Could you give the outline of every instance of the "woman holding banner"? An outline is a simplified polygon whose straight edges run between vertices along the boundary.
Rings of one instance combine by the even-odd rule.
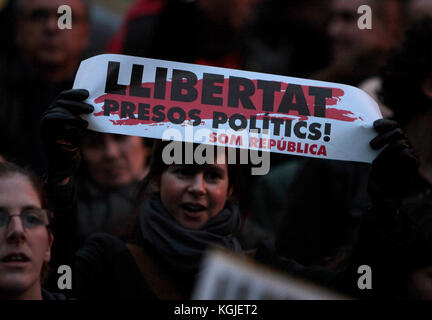
[[[106,235],[96,235],[89,240],[83,249],[77,253],[74,277],[77,297],[117,296],[123,298],[188,298],[191,294],[201,259],[206,249],[212,245],[223,247],[235,252],[242,253],[241,247],[234,235],[240,231],[240,213],[238,208],[231,200],[235,186],[235,166],[227,166],[225,152],[215,156],[215,164],[201,166],[197,165],[169,166],[164,164],[162,157],[163,144],[157,143],[154,149],[148,177],[143,183],[140,201],[137,205],[138,222],[132,237],[133,244],[126,244],[113,237]],[[65,191],[63,199],[67,207],[74,208],[74,198],[67,195],[73,194],[73,182],[69,177],[73,176],[78,166],[81,138],[85,133],[86,122],[77,115],[92,111],[92,107],[82,102],[88,94],[83,90],[73,90],[62,94],[47,112],[43,119],[43,136],[52,165],[49,169],[47,179],[49,190],[57,189],[54,193]],[[106,281],[112,274],[116,274],[122,284],[118,286]],[[127,288],[127,295],[119,288]],[[150,197],[146,194],[150,189]],[[63,201],[58,198],[57,203]]]
[[[143,186],[137,209],[137,222],[132,242],[127,244],[109,235],[96,235],[88,240],[84,248],[77,252],[73,270],[75,296],[81,298],[107,298],[179,299],[190,298],[196,276],[200,269],[200,261],[206,249],[211,246],[223,247],[233,252],[242,253],[241,247],[235,237],[240,227],[240,217],[238,207],[230,200],[236,187],[234,166],[227,164],[225,152],[214,157],[217,164],[203,165],[166,165],[162,158],[163,143],[157,143],[153,152],[149,174]],[[87,122],[78,115],[92,112],[94,107],[83,102],[88,96],[87,90],[74,89],[63,93],[46,112],[42,120],[42,132],[51,166],[48,172],[47,181],[49,189],[58,196],[57,203],[63,202],[63,207],[73,211],[74,198],[68,195],[73,194],[73,183],[71,179],[78,165],[80,149],[80,138],[84,135]],[[396,122],[385,120],[378,120],[373,124],[379,135],[369,143],[373,149],[385,148],[373,163],[370,188],[374,203],[372,225],[389,221],[400,223],[396,218],[397,200],[417,163],[409,144]],[[289,267],[286,260],[268,254],[267,262],[297,274],[315,276],[306,269]],[[358,275],[352,275],[349,271],[344,274],[354,276],[343,279],[339,288],[345,289],[357,283]],[[326,275],[327,284],[336,278]],[[361,255],[351,262],[361,262]],[[366,238],[366,248],[370,244]]]

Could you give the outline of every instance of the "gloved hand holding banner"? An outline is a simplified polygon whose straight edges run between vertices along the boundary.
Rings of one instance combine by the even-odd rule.
[[[377,135],[372,126],[373,121],[382,117],[377,104],[372,98],[358,88],[340,84],[237,70],[120,55],[104,54],[84,60],[79,67],[73,87],[89,90],[91,96],[85,101],[96,107],[93,113],[84,118],[89,121],[89,128],[96,131],[182,141],[266,151],[319,158],[365,162],[371,163],[378,153],[370,148],[369,141]]]

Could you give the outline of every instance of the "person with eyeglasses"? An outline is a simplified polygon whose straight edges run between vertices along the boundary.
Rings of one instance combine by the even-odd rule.
[[[4,139],[0,139],[0,151],[6,159],[23,166],[28,166],[39,175],[46,171],[47,164],[39,134],[40,127],[38,121],[46,108],[59,93],[72,87],[74,76],[79,64],[86,56],[85,50],[88,46],[91,27],[90,7],[87,0],[15,0],[11,6],[10,18],[13,23],[12,33],[9,38],[14,42],[8,45],[13,48],[11,53],[4,57],[0,53],[0,136]],[[72,12],[71,23],[72,29],[60,29],[58,23],[64,15],[57,10],[63,5],[69,6]]]
[[[42,288],[43,279],[47,276],[47,265],[50,260],[53,236],[49,227],[50,221],[50,213],[47,209],[47,205],[42,185],[39,179],[30,172],[10,162],[2,162],[0,166],[0,299],[13,300],[63,300],[65,295],[48,292]]]

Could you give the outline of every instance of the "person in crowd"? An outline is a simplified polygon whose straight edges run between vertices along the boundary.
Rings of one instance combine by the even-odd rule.
[[[405,24],[404,13],[405,11],[404,2],[397,0],[383,0],[385,1],[373,0],[364,1],[356,0],[352,1],[348,0],[332,0],[330,5],[331,17],[328,26],[328,33],[330,37],[332,46],[332,61],[329,66],[311,76],[313,79],[336,82],[352,85],[357,85],[362,81],[372,77],[379,75],[379,69],[385,62],[386,52],[392,47],[399,42],[402,37]],[[365,4],[371,8],[371,20],[374,28],[361,30],[358,25],[361,15],[357,12],[359,7]]]
[[[359,232],[357,244],[352,252],[348,266],[341,282],[345,284],[346,291],[361,298],[374,299],[431,299],[432,280],[428,272],[432,265],[432,258],[431,254],[432,244],[431,240],[432,231],[430,218],[432,210],[431,202],[420,201],[409,205],[401,205],[401,195],[397,196],[393,193],[387,193],[385,197],[381,194],[382,199],[375,207],[375,212],[366,213],[363,220],[363,225]],[[353,280],[359,273],[359,266],[367,266],[370,270],[372,290],[358,290],[358,284]],[[423,216],[422,220],[415,219],[419,216]],[[367,228],[362,227],[367,224]]]
[[[81,167],[77,175],[78,218],[77,241],[77,247],[82,246],[86,238],[93,233],[106,232],[120,237],[125,236],[123,233],[132,218],[133,203],[135,199],[138,182],[144,178],[147,173],[151,149],[151,140],[133,136],[88,131],[81,143],[82,157]]]
[[[204,166],[190,165],[165,165],[162,159],[162,151],[163,145],[159,143],[155,147],[148,174],[140,193],[137,214],[136,230],[133,234],[133,244],[127,244],[115,237],[101,234],[92,236],[77,254],[74,264],[74,295],[79,298],[98,298],[105,297],[159,299],[187,298],[191,295],[196,276],[199,270],[200,260],[208,246],[217,245],[241,253],[241,248],[235,236],[241,226],[239,209],[229,200],[234,188],[232,167],[224,163]],[[77,115],[93,111],[93,107],[81,102],[88,93],[84,90],[72,90],[67,92],[68,103],[55,104],[47,112],[42,121],[43,136],[48,150],[52,151],[47,155],[60,160],[69,157],[69,161],[60,161],[59,166],[48,171],[48,182],[55,185],[48,186],[49,190],[57,188],[56,202],[64,201],[64,211],[55,215],[75,214],[77,209],[73,198],[68,197],[74,180],[70,178],[70,167],[77,167],[73,163],[78,159],[73,155],[81,145],[73,144],[71,139],[66,140],[66,134],[70,137],[85,133],[80,131],[87,123]],[[225,160],[225,151],[222,155],[216,156],[215,160]],[[71,131],[72,123],[76,130]],[[59,197],[63,191],[63,200]]]
[[[50,264],[54,267],[61,264],[62,257],[72,257],[76,250],[83,246],[87,238],[93,234],[103,232],[113,235],[125,240],[129,234],[129,227],[134,218],[133,210],[138,184],[147,174],[151,147],[150,140],[134,136],[103,133],[82,129],[77,131],[72,129],[64,132],[65,136],[57,135],[58,140],[46,145],[46,149],[50,166],[46,178],[48,185],[59,183],[67,184],[63,177],[73,177],[72,188],[67,189],[68,198],[76,203],[77,207],[76,214],[67,216],[64,220],[64,227],[54,246],[63,249],[55,250]],[[61,119],[59,124],[64,125],[73,120],[65,118],[65,112],[62,106],[69,101],[72,91],[64,91],[46,113],[45,122]],[[59,201],[55,191],[49,198],[51,207],[56,208]],[[66,143],[61,150],[55,146],[66,141],[72,141],[77,147],[72,147]],[[42,138],[46,141],[50,139],[51,131],[42,130]],[[88,97],[87,93],[78,91],[78,95],[82,100]],[[76,117],[73,129],[77,127],[83,121]],[[50,281],[49,285],[56,285]]]
[[[214,245],[239,253],[243,251],[236,238],[241,226],[239,209],[231,199],[238,185],[235,179],[235,167],[226,163],[225,153],[215,155],[215,160],[225,160],[206,165],[166,165],[162,158],[162,151],[167,143],[157,143],[154,148],[149,171],[137,202],[137,221],[132,243],[127,244],[114,237],[100,234],[92,236],[76,254],[74,266],[74,296],[83,298],[108,297],[158,299],[185,298],[190,297],[203,254],[208,247]],[[63,218],[76,214],[74,199],[68,196],[73,183],[70,168],[76,167],[74,153],[81,148],[75,139],[85,133],[86,121],[80,118],[80,114],[90,113],[94,110],[92,106],[83,102],[88,95],[87,90],[75,89],[64,94],[61,103],[54,103],[42,120],[43,137],[50,157],[64,160],[48,171],[48,192],[55,193],[60,207],[65,208]],[[399,132],[397,122],[380,120],[374,124],[379,135],[371,143],[371,148],[378,149],[388,145],[374,163],[376,175],[372,175],[372,184],[378,187],[370,192],[388,188],[387,180],[379,179],[394,174],[396,168],[406,167],[406,173],[412,173],[413,155],[404,135]],[[311,278],[330,285],[334,277],[325,272],[307,269],[292,261],[289,257],[279,258],[276,252],[262,248],[255,253],[258,260],[286,271]],[[380,200],[381,192],[372,193]]]
[[[282,74],[293,76],[304,76],[323,67],[328,63],[329,47],[327,39],[322,32],[328,16],[328,6],[325,2],[313,0],[303,1],[266,1],[248,0],[198,1],[190,2],[179,0],[139,0],[129,10],[121,29],[108,47],[107,52],[178,61],[263,72]],[[256,180],[255,176],[244,176],[248,181],[245,188],[239,195],[242,211],[248,216],[254,211],[248,197]],[[272,154],[272,166],[287,158]],[[260,227],[249,223],[257,233],[260,233]],[[311,42],[319,49],[310,51]],[[181,50],[172,50],[172,48],[181,48]]]
[[[408,290],[411,285],[415,285],[410,278],[413,271],[430,264],[432,256],[430,254],[430,230],[426,230],[427,224],[413,219],[407,207],[402,205],[402,199],[412,193],[419,170],[419,161],[405,134],[395,121],[381,119],[374,122],[374,127],[384,126],[388,128],[369,143],[373,149],[380,149],[387,145],[378,157],[373,161],[367,187],[371,200],[372,205],[363,215],[355,244],[349,254],[344,260],[346,268],[341,281],[347,291],[357,296],[365,298],[413,298],[413,293]],[[359,266],[365,266],[371,269],[373,279],[372,290],[359,290],[359,277],[355,278],[355,274],[359,274]],[[389,143],[392,139],[396,143]]]
[[[430,153],[431,147],[430,130],[431,98],[429,94],[429,75],[431,71],[430,56],[432,50],[429,45],[432,34],[432,22],[430,18],[416,23],[409,28],[402,44],[390,52],[386,65],[382,73],[382,87],[381,96],[385,104],[389,106],[394,114],[394,119],[400,123],[410,142],[415,149],[419,159],[420,166],[418,171],[411,173],[411,179],[406,180],[406,192],[398,197],[394,196],[387,201],[395,208],[399,208],[410,222],[405,222],[405,227],[400,227],[400,230],[407,230],[407,225],[417,224],[418,228],[423,230],[425,241],[430,244],[416,243],[408,236],[398,242],[390,240],[390,236],[380,238],[381,242],[387,238],[385,245],[378,246],[379,241],[368,233],[364,233],[363,239],[371,238],[370,245],[365,247],[363,255],[374,256],[374,259],[367,259],[363,264],[370,265],[376,274],[384,280],[380,290],[390,296],[395,289],[395,285],[406,282],[405,288],[398,288],[398,294],[402,297],[426,297],[427,293],[420,293],[427,285],[422,288],[414,284],[413,279],[418,284],[430,264],[429,258],[431,233],[430,216],[431,194]],[[293,215],[287,214],[281,226],[278,240],[281,251],[289,253],[297,251],[293,256],[304,256],[300,251],[301,245],[295,245],[294,240],[304,236],[291,228],[292,222],[303,220],[306,231],[315,230],[313,224],[307,224],[306,220]],[[323,199],[329,208],[320,214],[321,220],[330,221],[334,216],[335,208],[330,205],[336,201],[330,201],[326,195]],[[345,186],[345,192],[342,187],[335,193],[339,202],[354,204],[346,192],[349,188]],[[311,233],[310,234],[309,246],[317,249],[317,254],[321,253],[320,242]],[[315,170],[316,174],[326,175],[329,179],[334,179],[332,172],[327,170]],[[317,187],[315,195],[322,194],[329,188],[322,178],[321,191]],[[341,239],[338,245],[334,244],[333,248],[354,242],[348,238]],[[297,201],[297,207],[304,209],[307,202]],[[302,179],[313,180],[313,171],[307,176],[303,174]],[[329,224],[329,230],[333,230],[334,234],[339,230],[344,230],[339,224],[339,229],[334,228]],[[362,194],[366,194],[367,181],[363,181],[359,186],[364,185]],[[310,196],[310,190],[304,189],[305,195]],[[329,232],[323,239],[331,239]],[[348,181],[342,175],[339,181]],[[319,212],[320,206],[316,206],[314,212]],[[351,224],[343,226],[346,231]],[[331,196],[332,192],[323,194]],[[341,224],[340,219],[336,222]]]
[[[53,242],[53,236],[49,226],[51,218],[48,210],[42,183],[34,174],[12,163],[6,162],[0,162],[0,299],[15,300],[53,300],[64,299],[64,295],[52,293],[42,288],[43,280],[47,275],[51,252],[51,246]]]
[[[259,46],[254,46],[254,32],[253,27],[261,8],[263,0],[201,0],[195,1],[173,0],[138,0],[132,6],[126,16],[122,27],[107,48],[107,52],[152,58],[229,68],[263,71],[258,65],[262,59],[259,55],[266,52]],[[249,199],[250,187],[245,187],[238,195],[242,213],[249,215],[251,211]],[[249,181],[244,185],[252,187],[254,176],[245,176]],[[273,61],[271,57],[268,61]]]
[[[330,15],[329,1],[311,0],[294,0],[290,1],[278,0],[266,0],[258,12],[257,22],[252,27],[253,36],[251,43],[252,52],[247,66],[249,70],[295,77],[308,78],[314,73],[322,69],[330,63],[330,43],[328,35],[324,32],[327,26]]]
[[[422,198],[430,193],[432,178],[432,140],[431,136],[432,130],[430,125],[432,118],[432,79],[430,75],[432,68],[429,57],[432,53],[430,42],[432,38],[432,18],[426,18],[413,24],[407,32],[404,42],[397,48],[392,51],[382,74],[383,86],[381,92],[383,102],[390,107],[394,113],[394,119],[400,123],[418,154],[420,161],[420,176],[416,188],[413,193],[414,198]]]
[[[184,62],[232,68],[241,68],[246,64],[247,46],[247,34],[256,17],[256,11],[262,0],[200,0],[191,2],[179,0],[140,0],[135,3],[128,13],[124,25],[108,47],[107,51],[113,53],[121,53],[130,55]]]
[[[367,187],[371,165],[364,163],[354,163],[339,161],[329,161],[324,159],[306,158],[292,161],[274,168],[275,173],[271,173],[258,182],[256,192],[261,192],[265,195],[271,194],[270,198],[265,196],[260,203],[260,208],[268,207],[274,218],[270,218],[265,211],[254,211],[253,220],[260,226],[265,226],[281,255],[288,254],[305,265],[333,265],[351,246],[355,240],[363,213],[371,204],[370,196],[367,191]]]
[[[395,287],[394,279],[398,279],[403,285],[397,292],[400,297],[406,297],[416,299],[431,299],[432,285],[429,271],[431,267],[432,229],[431,221],[432,205],[432,173],[431,169],[432,159],[432,144],[430,123],[432,115],[431,75],[432,67],[430,60],[432,49],[430,43],[432,36],[432,18],[426,18],[415,21],[407,31],[405,39],[402,44],[390,52],[387,62],[382,73],[382,84],[381,97],[384,103],[390,107],[394,114],[394,119],[400,123],[409,140],[416,151],[420,164],[418,172],[413,174],[408,186],[408,192],[400,197],[391,199],[390,203],[397,207],[424,232],[423,240],[415,245],[411,245],[411,239],[405,239],[402,249],[394,250],[384,257],[380,253],[378,249],[371,244],[366,250],[376,249],[375,258],[371,260],[371,264],[384,266],[380,270],[383,280],[383,287],[387,288],[389,292]]]
[[[23,165],[30,165],[38,173],[45,172],[47,164],[39,134],[39,120],[46,108],[60,92],[72,86],[74,73],[78,66],[88,42],[89,26],[87,0],[20,0],[13,2],[13,18],[15,22],[13,38],[16,53],[7,59],[1,60],[0,75],[0,134],[2,138],[0,145],[0,152],[8,159]],[[60,29],[57,24],[60,17],[56,10],[62,5],[69,5],[72,10],[72,29]]]
[[[275,185],[284,190],[281,194],[290,194],[271,201],[265,201],[260,207],[271,206],[276,214],[275,223],[269,224],[268,218],[260,212],[253,212],[254,220],[260,225],[264,224],[272,232],[273,238],[281,252],[289,253],[304,264],[313,264],[326,265],[339,258],[340,253],[349,250],[356,236],[362,214],[372,202],[366,190],[370,168],[368,164],[339,161],[328,161],[319,159],[306,158],[295,160],[276,168],[277,173],[271,173],[259,182],[257,192],[278,194],[271,185]],[[379,1],[372,0],[364,2],[356,1],[335,0],[330,2],[331,16],[328,28],[333,50],[333,61],[329,67],[311,76],[314,79],[337,82],[357,86],[361,81],[379,75],[379,68],[384,64],[387,51],[399,40],[404,23],[403,14],[403,2],[397,0]],[[371,8],[373,28],[369,30],[360,30],[357,23],[361,16],[356,10],[362,5],[367,5]],[[390,112],[382,105],[383,116],[391,116]],[[280,180],[280,172],[284,172],[285,179]],[[303,215],[294,214],[302,209]],[[334,181],[331,185],[327,184],[329,180]],[[317,201],[308,201],[311,197]]]

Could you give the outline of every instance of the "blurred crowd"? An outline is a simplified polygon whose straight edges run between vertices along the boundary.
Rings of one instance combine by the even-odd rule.
[[[204,250],[210,245],[217,245],[248,256],[283,272],[304,278],[356,298],[432,299],[432,0],[135,0],[120,22],[89,0],[0,0],[0,30],[3,41],[0,60],[0,298],[12,299],[113,298],[177,299],[190,297]],[[99,53],[112,53],[222,67],[348,84],[363,89],[378,102],[384,121],[375,123],[377,137],[370,142],[373,149],[386,148],[372,164],[325,160],[272,154],[270,172],[264,176],[250,176],[248,166],[166,166],[161,159],[163,143],[147,138],[96,132],[86,129],[87,124],[79,115],[93,112],[93,107],[83,102],[89,94],[86,90],[70,90],[80,61]],[[74,290],[58,290],[56,268],[64,264],[73,265]],[[370,265],[373,273],[373,290],[358,290],[359,265]],[[65,3],[72,8],[72,29],[59,29],[57,8]],[[366,4],[372,8],[372,29],[359,30],[357,8]]]

